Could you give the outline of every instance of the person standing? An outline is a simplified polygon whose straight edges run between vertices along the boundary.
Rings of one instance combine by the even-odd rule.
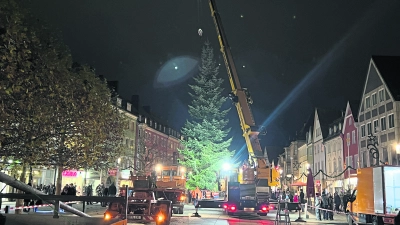
[[[297,203],[298,205],[299,202],[299,198],[296,192],[293,198],[293,203]],[[297,212],[297,209],[296,210],[295,212]],[[297,205],[296,209],[297,207],[298,207]]]
[[[302,190],[301,188],[300,193],[300,199],[301,209],[303,213],[304,211],[303,204],[305,203],[303,188]]]
[[[86,196],[92,196],[93,194],[93,192],[92,185],[88,185],[86,189]],[[87,204],[93,205],[94,204],[90,201],[87,201]]]
[[[336,192],[335,191],[334,197],[335,211],[339,212],[340,210],[341,203],[341,199],[338,193]]]
[[[328,210],[330,211],[327,211],[330,220],[333,220],[333,212],[334,206],[333,208],[334,202],[334,201],[333,197],[331,193],[329,193],[328,200]]]
[[[321,220],[319,221],[323,220],[321,218],[321,214],[320,210],[321,202],[322,199],[320,198],[319,193],[316,193],[315,202],[315,208],[316,216],[317,220]]]

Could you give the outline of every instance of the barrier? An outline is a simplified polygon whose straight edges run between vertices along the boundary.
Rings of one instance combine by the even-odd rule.
[[[7,210],[11,210],[26,209],[40,208],[41,207],[53,206],[53,204],[42,204],[40,205],[26,206],[16,207],[12,207],[6,206],[5,208],[1,208],[0,211],[5,211],[7,214]],[[64,204],[79,204],[79,202],[64,202]]]

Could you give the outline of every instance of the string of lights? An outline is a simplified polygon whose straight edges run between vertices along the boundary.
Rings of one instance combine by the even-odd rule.
[[[356,170],[356,169],[350,166],[347,166],[346,169],[345,169],[340,173],[336,175],[329,175],[322,170],[320,170],[315,174],[312,176],[315,178],[317,176],[321,173],[325,176],[329,178],[335,178],[339,177],[344,174],[347,170],[352,169],[352,170]],[[303,172],[299,178],[293,180],[296,181],[300,180],[303,176],[308,177],[306,176],[308,175]]]

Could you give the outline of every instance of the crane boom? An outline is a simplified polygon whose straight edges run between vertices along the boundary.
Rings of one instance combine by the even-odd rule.
[[[270,179],[270,169],[269,169],[265,158],[258,138],[259,130],[255,123],[254,118],[249,105],[252,101],[249,93],[246,88],[242,88],[240,83],[235,64],[222,24],[222,22],[216,5],[215,0],[209,0],[209,5],[218,37],[220,46],[220,50],[222,53],[228,76],[232,92],[236,100],[235,103],[240,122],[241,127],[248,151],[250,163],[256,167],[257,173],[257,181]]]

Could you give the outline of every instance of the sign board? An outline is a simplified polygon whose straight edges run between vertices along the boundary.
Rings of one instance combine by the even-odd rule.
[[[116,176],[117,174],[117,169],[109,169],[108,171],[108,175],[111,176]]]
[[[77,177],[78,175],[78,171],[69,170],[65,170],[62,172],[62,176],[65,177]]]

